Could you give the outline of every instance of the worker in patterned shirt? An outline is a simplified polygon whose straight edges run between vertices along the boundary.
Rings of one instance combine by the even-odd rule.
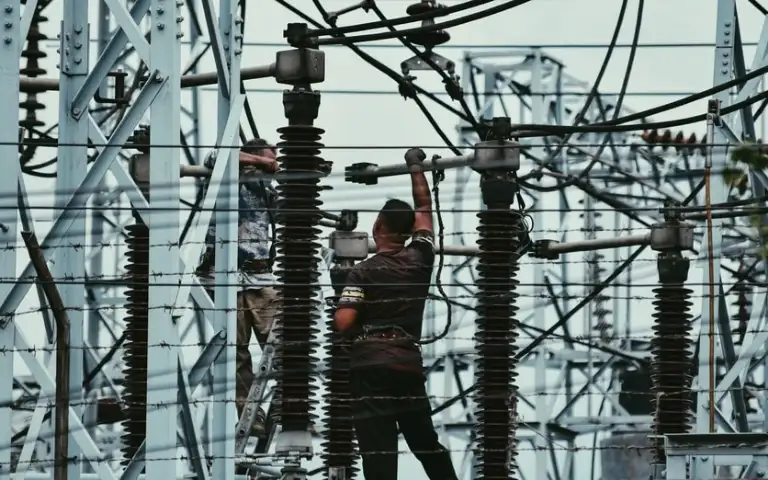
[[[240,172],[237,264],[238,268],[236,371],[236,404],[238,415],[242,415],[247,397],[254,379],[252,357],[249,349],[252,332],[263,350],[280,304],[275,286],[276,280],[272,272],[272,265],[274,257],[274,231],[277,194],[271,183],[272,176],[278,169],[275,148],[261,138],[245,142],[239,153]],[[213,296],[216,270],[214,263],[217,236],[213,221],[206,236],[206,247],[196,272],[201,282]],[[250,436],[261,437],[265,432],[265,414],[263,408],[259,408]],[[205,167],[213,169],[216,156],[208,156]]]

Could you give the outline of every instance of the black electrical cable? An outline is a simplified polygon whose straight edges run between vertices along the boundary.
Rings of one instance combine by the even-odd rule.
[[[587,133],[598,132],[613,133],[626,132],[649,129],[660,129],[671,128],[706,121],[706,114],[701,114],[668,121],[646,123],[639,125],[623,125],[624,121],[620,118],[615,121],[602,122],[581,127],[568,126],[525,124],[514,125],[515,136],[521,138],[554,135],[564,135],[571,132]],[[768,89],[752,97],[722,109],[721,114],[726,115],[742,109],[762,100],[768,98]]]
[[[621,5],[612,36],[607,49],[605,56],[585,102],[581,109],[576,115],[573,123],[576,125],[582,122],[593,101],[598,97],[598,90],[601,84],[606,71],[616,47],[628,4],[628,0],[623,0]],[[552,156],[557,157],[564,145],[570,138],[570,135],[563,139],[559,148]]]
[[[634,120],[644,121],[648,117],[669,111],[712,96],[717,93],[731,88],[754,78],[758,78],[768,73],[768,65],[767,65],[746,74],[697,93],[668,103],[639,112],[634,113],[614,120],[590,125],[584,128],[595,126],[607,126],[620,125]],[[737,110],[752,103],[749,98],[743,102],[739,102]],[[707,116],[703,115],[702,120]],[[645,126],[655,124],[645,124]]]
[[[421,51],[403,36],[398,37],[400,42],[420,59],[424,62],[434,71],[439,74],[448,94],[453,100],[457,100],[465,114],[470,120],[473,127],[477,132],[479,129],[479,125],[469,107],[464,96],[463,91],[456,82],[455,78],[452,78],[434,61],[429,53]],[[374,1],[371,8],[378,17],[383,21],[389,20],[387,18]],[[393,27],[389,27],[391,31],[396,31]],[[321,0],[314,0],[317,5]]]
[[[618,125],[637,120],[644,121],[648,117],[674,109],[711,96],[714,94],[768,73],[768,65],[745,74],[744,75],[689,96],[663,105],[618,118],[614,121],[597,123],[593,125],[600,127],[612,125]],[[344,44],[361,58],[397,82],[402,86],[407,83],[404,79],[388,67],[364,52],[357,46],[349,44]],[[473,121],[465,115],[417,85],[409,84],[413,89],[456,115],[461,119],[470,123]],[[274,0],[279,4],[292,12],[310,24],[320,27],[322,25],[285,0]],[[662,125],[661,129],[679,125],[672,121],[662,123],[646,124],[635,129],[645,128],[649,125]],[[526,132],[518,136],[537,136],[548,135],[548,130],[535,132]],[[762,95],[755,100],[747,100],[738,104],[736,110],[764,98]],[[598,130],[590,130],[589,125],[574,131],[586,133]],[[691,123],[698,121],[698,117],[690,117],[681,121]],[[405,31],[399,31],[398,35],[403,35]],[[528,128],[540,126],[527,125]],[[631,131],[631,129],[619,131]],[[732,112],[729,107],[728,113]]]
[[[401,36],[417,34],[438,31],[466,24],[498,14],[530,2],[532,0],[512,0],[505,3],[474,13],[455,19],[426,26],[394,31],[360,35],[342,38],[337,37],[324,39],[320,39],[313,43],[320,46],[327,45],[345,45],[391,39]],[[310,31],[309,35],[313,37],[319,36],[317,34]],[[331,31],[326,35],[334,35],[336,31]],[[416,14],[409,19],[415,20]]]
[[[364,23],[343,27],[336,27],[328,28],[320,27],[309,32],[308,35],[313,37],[326,36],[334,36],[381,28],[391,28],[399,25],[437,18],[480,6],[491,2],[494,0],[470,0],[459,4],[447,7],[443,6],[421,13],[393,19],[382,19],[379,21]]]
[[[435,285],[446,306],[446,324],[443,331],[435,337],[417,342],[420,345],[426,345],[434,343],[445,338],[451,331],[453,318],[452,313],[452,305],[449,297],[442,284],[441,278],[445,263],[444,246],[444,223],[440,206],[439,185],[444,178],[444,174],[442,170],[435,169],[432,176],[433,180],[433,186],[432,190],[433,194],[435,211],[438,225],[438,242],[439,256],[438,267],[435,278]],[[438,155],[432,158],[433,164],[439,160]]]
[[[754,6],[760,13],[764,15],[768,15],[768,10],[759,3],[758,0],[748,0],[750,4]]]
[[[612,121],[616,121],[620,114],[627,91],[632,72],[639,43],[639,38],[643,20],[644,8],[644,0],[639,0],[637,13],[632,42],[620,90],[613,109]],[[544,192],[557,191],[572,185],[577,181],[586,177],[598,162],[605,149],[612,140],[609,133],[605,138],[586,167],[577,176],[559,183],[552,187],[541,187],[525,182],[527,178],[535,177],[543,169],[543,165],[521,179],[524,187],[537,191]],[[622,7],[609,51],[606,55],[606,60],[603,64],[603,68],[599,74],[599,79],[595,85],[601,80],[614,46],[617,40],[627,3],[625,0]],[[563,148],[573,134],[569,134],[560,143],[557,149],[550,157],[557,158]],[[574,125],[580,121],[579,117],[583,115],[590,105],[586,104],[578,116]],[[597,91],[595,86],[591,92]]]

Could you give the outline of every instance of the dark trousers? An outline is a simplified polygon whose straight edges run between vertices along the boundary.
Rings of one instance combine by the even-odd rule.
[[[353,371],[351,382],[356,433],[362,460],[365,480],[396,480],[398,468],[398,426],[411,451],[421,463],[430,480],[457,480],[449,452],[440,444],[431,419],[431,407],[427,397],[424,379],[420,374],[379,368]]]

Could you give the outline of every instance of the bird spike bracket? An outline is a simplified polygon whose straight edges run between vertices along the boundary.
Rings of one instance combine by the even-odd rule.
[[[404,76],[408,77],[411,71],[419,70],[423,71],[433,70],[431,63],[437,65],[452,77],[455,77],[455,63],[438,54],[434,53],[433,49],[437,46],[442,45],[450,41],[450,34],[444,30],[414,32],[404,38],[410,43],[424,47],[424,51],[406,60],[401,63],[401,69]],[[419,15],[444,8],[433,0],[423,0],[407,7],[406,12],[409,16]],[[422,27],[431,27],[436,23],[433,17],[422,20]]]

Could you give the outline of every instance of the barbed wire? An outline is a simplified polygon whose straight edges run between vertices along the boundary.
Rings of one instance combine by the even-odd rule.
[[[220,237],[219,238],[196,241],[185,240],[177,242],[153,243],[142,245],[142,248],[180,248],[193,245],[203,245],[215,248],[221,246],[233,244],[244,245],[253,243],[253,241],[240,239],[227,240]],[[128,246],[130,244],[121,239],[117,238],[113,240],[104,240],[93,243],[66,243],[54,246],[44,244],[39,247],[42,251],[50,250],[71,249],[75,250],[88,249],[102,249]],[[571,232],[594,233],[627,233],[636,231],[651,232],[648,227],[633,227],[613,229],[604,229],[596,227],[591,229],[582,228],[535,229],[525,231],[529,234],[559,234]],[[26,246],[21,242],[14,244],[4,241],[0,246],[0,252],[20,250],[26,251]],[[334,239],[334,235],[319,235],[316,240],[290,239],[290,243],[309,244],[315,244],[319,241]],[[442,237],[455,237],[478,234],[477,230],[441,233]],[[449,244],[444,246],[450,255],[451,247],[466,248],[472,246],[465,244]],[[582,254],[589,253],[589,251],[565,252],[561,255],[574,254]],[[698,229],[705,230],[705,226],[692,227],[694,231]],[[714,258],[725,258],[733,255],[721,255]],[[729,227],[723,226],[714,227],[725,230]],[[495,239],[491,231],[490,239]],[[277,241],[278,249],[282,242]],[[613,248],[600,249],[600,250],[609,250]],[[437,256],[442,252],[436,251]],[[622,248],[621,245],[614,248]],[[557,259],[551,261],[556,263]],[[371,241],[374,239],[369,236]]]
[[[612,343],[618,344],[639,340],[648,342],[656,338],[653,334],[621,336],[607,341],[597,333],[593,335],[574,335],[570,336],[558,335],[552,343],[569,343],[573,341],[588,341],[597,342],[592,345],[578,345],[585,348],[610,347]],[[94,352],[114,350],[115,345],[76,345],[55,343],[47,346],[33,346],[24,348],[14,347],[0,347],[0,353],[22,352],[35,354],[56,352],[62,350],[81,350]],[[267,343],[266,346],[276,347],[283,346],[315,345],[319,347],[330,345],[344,346],[351,349],[353,340],[331,340],[318,338],[312,340],[300,341],[276,341]],[[210,343],[201,341],[178,343],[167,342],[142,344],[142,348],[206,348]],[[353,341],[365,344],[385,344],[390,343],[399,347],[408,342],[405,338],[372,337]],[[703,330],[693,335],[665,335],[665,339],[691,340],[695,337],[724,337],[728,335],[721,333],[712,333]],[[250,341],[244,343],[234,342],[216,343],[223,348],[228,347],[244,348],[262,347],[261,343]],[[525,346],[525,327],[529,325],[522,325],[523,332],[513,333],[506,331],[498,332],[500,337],[517,338],[520,346]],[[476,341],[476,336],[446,336],[441,339],[457,341]],[[663,365],[692,364],[696,359],[692,358],[675,362],[663,362],[657,363]],[[751,329],[747,331],[740,330],[738,335],[766,333],[768,329]],[[651,355],[650,346],[627,353],[631,356],[635,356],[645,353]],[[472,358],[474,354],[470,353],[464,353],[468,357]],[[640,361],[644,358],[637,356],[635,360]],[[603,352],[610,357],[611,352]],[[319,373],[324,369],[317,369]]]
[[[351,397],[326,395],[318,392],[315,396],[321,401],[333,401],[352,404],[362,400],[431,400],[436,401],[452,399],[454,395],[404,396],[367,395]],[[692,395],[705,394],[711,392],[724,394],[742,391],[752,394],[759,394],[768,391],[765,387],[755,386],[753,387],[734,387],[726,389],[702,389],[693,387],[687,390],[665,392],[665,395]],[[564,386],[549,390],[524,392],[518,391],[510,397],[514,398],[518,395],[526,399],[540,397],[550,398],[575,396],[562,391]],[[221,400],[211,398],[196,398],[188,400],[187,404],[192,407],[220,404],[235,405],[245,399],[241,398]],[[130,401],[121,399],[115,402],[122,407],[135,407],[156,408],[165,406],[168,402],[161,402],[155,403]],[[647,391],[621,390],[621,394],[631,398],[644,397],[648,399],[658,399],[658,393]],[[74,408],[88,407],[100,404],[99,399],[69,402],[69,407]],[[30,398],[27,402],[37,401],[34,408],[55,408],[61,401],[41,402],[40,398],[34,399]],[[586,391],[577,396],[580,398],[593,397],[605,397],[606,393]],[[299,398],[293,399],[280,396],[279,403],[307,403],[306,399]],[[27,411],[33,408],[30,404],[30,407],[17,406],[12,409],[18,411]],[[319,382],[321,373],[314,373],[312,381]],[[175,390],[178,385],[168,385],[167,390]],[[576,382],[576,386],[581,386],[589,384],[588,382]],[[206,393],[205,397],[214,395]],[[343,416],[340,418],[353,418]],[[258,403],[270,403],[266,401]]]
[[[673,141],[644,142],[639,135],[629,134],[630,138],[635,138],[644,143],[630,144],[617,144],[616,147],[653,148],[665,148],[671,152],[684,151],[692,151],[710,147],[734,147],[734,143],[720,142],[710,142],[705,138],[700,139],[698,143],[684,143]],[[176,143],[148,143],[133,142],[124,144],[123,148],[129,150],[138,150],[155,148],[164,149],[175,149],[190,148],[220,150],[241,150],[242,146],[235,144],[231,145],[215,143],[190,143],[186,144]],[[427,150],[445,150],[451,148],[445,145],[435,144],[407,145],[383,144],[355,145],[351,144],[323,144],[319,150],[400,150],[404,152],[411,148],[419,148]],[[65,147],[78,147],[101,148],[115,146],[109,143],[83,142],[63,142],[56,140],[48,148]],[[522,150],[534,147],[552,149],[553,145],[549,143],[525,140],[519,145]],[[455,148],[473,151],[494,148],[493,146],[475,145],[462,145]],[[599,148],[603,143],[584,142],[580,141],[568,147],[580,147]],[[25,141],[0,141],[0,146],[25,146]],[[646,122],[629,125],[637,130],[653,130],[652,126],[648,128]],[[543,131],[539,136],[546,137],[557,137],[556,133]],[[541,124],[543,128],[561,126]],[[47,145],[35,145],[39,148],[43,148]],[[281,149],[282,145],[278,143],[276,148]],[[594,126],[604,127],[602,123]],[[628,133],[620,131],[611,133]],[[280,155],[276,157],[279,164]],[[589,128],[590,124],[582,127]]]
[[[74,275],[68,274],[52,275],[52,280],[44,280],[34,277],[0,276],[0,283],[65,284],[91,284],[101,282],[127,282],[123,285],[147,285],[148,280],[136,280],[133,274],[123,273],[121,274],[96,274]],[[259,275],[264,273],[295,272],[308,271],[308,268],[281,268],[275,270],[253,273],[240,270],[209,270],[194,272],[183,272],[173,273],[151,272],[146,276],[154,279],[166,277],[181,277],[192,276],[199,280],[203,278],[206,282],[206,288],[212,289],[217,286],[248,286],[240,282],[232,284],[208,280],[213,276],[220,274]],[[556,265],[560,263],[572,264],[585,264],[590,265],[598,262],[594,260],[564,261],[520,262],[521,266],[542,265]],[[660,283],[642,283],[613,281],[608,287],[659,287]],[[594,287],[603,285],[598,282],[577,282],[569,280],[564,285],[570,287]],[[768,282],[760,282],[746,276],[737,280],[749,286],[767,286]],[[187,282],[159,283],[153,280],[152,286],[181,286],[196,285],[197,281]],[[536,287],[549,286],[549,283],[540,283],[518,282],[519,287]],[[396,267],[382,266],[366,267],[366,271],[398,270]],[[599,260],[600,264],[623,264],[627,259]],[[475,286],[470,282],[448,283],[441,281],[442,286]],[[657,260],[652,258],[643,259],[637,258],[632,263],[656,264]],[[686,282],[685,287],[693,287],[710,286],[707,282],[698,283],[692,282]],[[465,263],[452,264],[448,263],[444,267],[459,268],[467,267]],[[311,270],[321,272],[330,271],[333,267],[320,267]],[[291,284],[264,284],[274,287],[291,286]],[[331,283],[316,283],[322,287],[334,287]],[[425,286],[433,286],[425,283],[412,285]],[[375,283],[386,287],[387,284]],[[714,257],[719,259],[730,257]]]
[[[484,298],[522,298],[570,300],[591,298],[593,293],[580,294],[568,294],[552,295],[548,293],[531,293],[513,292],[511,293],[487,295]],[[159,306],[152,306],[142,302],[131,302],[131,304],[154,310],[159,309],[169,311],[192,309],[197,309],[201,311],[220,311],[235,312],[240,310],[235,308],[227,309],[208,308],[196,306],[175,306],[171,304]],[[410,301],[439,299],[433,295],[423,296],[404,297],[394,299],[366,300],[366,305],[397,303],[406,300]],[[103,305],[92,307],[77,307],[69,306],[65,309],[72,311],[96,311],[119,310],[124,307],[113,305]],[[610,299],[629,300],[656,300],[657,296],[645,295],[627,295],[623,296],[611,295]],[[319,294],[315,299],[309,299],[302,297],[293,297],[281,295],[281,299],[289,298],[311,303],[322,304]],[[473,299],[477,296],[472,294],[451,296],[450,299]],[[182,284],[178,282],[170,282],[166,284],[150,284],[154,286],[178,287]],[[700,299],[711,298],[708,294],[692,294],[689,299]],[[427,284],[405,284],[399,283],[391,285],[419,287],[427,286]],[[523,286],[547,287],[551,284],[544,283],[542,284],[528,284]],[[37,308],[23,313],[25,314],[39,312],[48,308]],[[457,283],[455,284],[446,284],[443,286],[465,286],[467,283]],[[602,287],[602,283],[592,284],[586,283],[582,286],[589,286]],[[333,284],[315,284],[316,286],[332,288]],[[618,286],[636,286],[631,283],[626,283]],[[649,284],[645,288],[657,287],[657,284]],[[222,286],[242,286],[239,283]],[[306,287],[298,285],[289,285],[286,287]],[[706,282],[698,286],[710,286]],[[10,316],[18,316],[22,313],[15,313]],[[17,282],[2,282],[2,284],[9,284]],[[73,284],[81,284],[85,282],[73,282]],[[190,283],[189,286],[197,285],[197,283]],[[60,285],[67,283],[59,281]]]

